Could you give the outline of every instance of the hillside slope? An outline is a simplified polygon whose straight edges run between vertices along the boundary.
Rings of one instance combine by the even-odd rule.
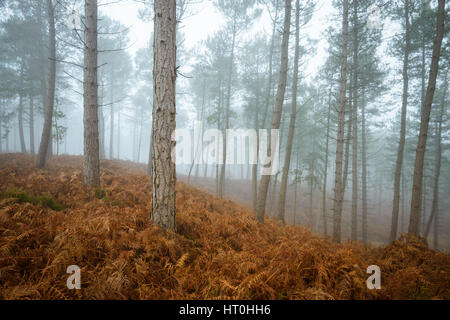
[[[21,155],[0,155],[0,299],[433,299],[450,299],[450,256],[429,249],[417,239],[404,236],[390,246],[378,248],[349,243],[340,246],[313,234],[300,227],[282,226],[271,220],[261,226],[248,210],[230,201],[219,200],[204,192],[181,183],[177,184],[177,221],[178,233],[166,235],[150,225],[150,180],[138,164],[102,160],[101,189],[86,190],[82,185],[81,172],[81,158],[64,156],[53,159],[46,170],[33,169],[33,157]],[[382,270],[382,290],[371,290],[366,289],[366,267],[377,264]],[[66,286],[67,275],[66,270],[69,265],[78,265],[81,269],[82,290],[68,290]]]

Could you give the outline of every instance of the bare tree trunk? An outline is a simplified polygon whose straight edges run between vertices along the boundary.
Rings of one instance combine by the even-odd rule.
[[[48,90],[48,94],[46,98],[46,104],[44,120],[44,125],[40,145],[36,162],[36,167],[40,169],[44,167],[48,158],[49,151],[51,148],[51,141],[52,125],[54,106],[56,79],[56,41],[55,24],[54,9],[52,0],[47,0],[47,6],[49,25],[49,44],[50,64]]]
[[[30,152],[31,154],[35,154],[34,133],[34,104],[33,97],[30,93],[29,102],[29,124],[30,144]]]
[[[255,163],[251,165],[252,171],[252,191],[253,209],[256,213],[257,203],[257,187],[258,175],[257,173],[258,165],[259,164]],[[258,121],[259,123],[258,116],[258,112],[255,112],[255,129],[258,133]],[[258,157],[259,149],[259,138],[257,134],[257,148],[256,153],[257,151],[257,156],[255,157]],[[257,97],[257,102],[256,106],[259,106],[259,97]]]
[[[144,113],[143,109],[141,109],[141,110],[140,129],[139,130],[139,138],[137,156],[137,162],[140,163],[140,158],[142,142],[143,125],[143,121]]]
[[[226,102],[225,125],[223,137],[224,137],[223,150],[223,163],[221,169],[220,176],[220,180],[218,194],[221,199],[224,195],[225,181],[225,173],[227,158],[227,143],[228,145],[227,136],[227,129],[229,129],[230,110],[231,98],[231,91],[233,71],[234,58],[236,37],[237,35],[236,25],[236,21],[234,21],[233,26],[232,35],[231,52],[229,68],[228,72],[227,95]]]
[[[99,126],[99,132],[100,130],[99,137],[99,158],[101,159],[105,159],[105,122],[103,110],[104,98],[104,87],[103,82],[102,80],[101,87],[100,104],[98,108]]]
[[[272,124],[271,129],[280,129],[280,124],[283,105],[286,88],[288,61],[288,54],[289,40],[291,17],[291,0],[285,0],[285,14],[283,36],[281,49],[282,51],[281,58],[280,77],[278,87],[275,107],[273,115]],[[264,218],[266,209],[266,202],[268,187],[270,180],[270,175],[263,175],[261,178],[258,191],[257,209],[256,214],[259,222],[264,222]],[[272,148],[271,143],[271,139],[269,139],[267,155],[268,154],[273,156],[271,150],[277,148]]]
[[[434,43],[427,91],[422,110],[420,130],[416,153],[416,157],[414,169],[413,186],[411,204],[411,209],[410,222],[408,232],[417,236],[419,235],[419,228],[420,216],[422,184],[423,170],[427,139],[430,115],[435,89],[441,51],[442,41],[444,34],[445,6],[445,0],[438,0],[438,7],[437,26],[436,37]]]
[[[147,174],[151,176],[152,174],[152,153],[153,135],[153,129],[151,128],[150,145],[149,151],[149,155],[147,167]]]
[[[408,85],[409,87],[408,71],[410,48],[410,35],[409,0],[404,0],[405,35],[404,61],[403,62],[403,92],[402,103],[401,120],[400,139],[398,147],[396,166],[394,177],[394,194],[391,225],[390,242],[394,241],[396,239],[398,230],[398,219],[400,195],[400,183],[403,163],[406,132],[406,121],[408,97]]]
[[[405,168],[403,168],[401,176],[401,196],[402,202],[400,220],[400,232],[403,234],[405,222],[404,224],[405,217],[406,201],[406,195],[405,176],[405,172],[404,174]]]
[[[353,129],[352,152],[352,204],[351,239],[356,242],[357,238],[357,220],[358,198],[358,123],[358,69],[359,59],[358,24],[358,2],[353,0],[353,5],[354,9],[353,14],[353,31],[354,41],[353,64],[353,110],[352,115]]]
[[[275,47],[275,40],[277,28],[278,20],[279,8],[279,4],[280,0],[276,0],[275,7],[275,15],[273,23],[273,28],[272,33],[270,50],[269,55],[269,61],[268,80],[265,99],[265,105],[262,119],[260,129],[264,129],[266,124],[267,116],[269,112],[269,107],[271,99],[272,88],[273,78],[273,59]]]
[[[109,158],[112,159],[114,158],[114,114],[115,114],[114,110],[113,91],[113,85],[111,85],[111,102],[110,121],[110,144],[109,142],[110,147],[109,154]]]
[[[198,132],[199,136],[193,138],[196,139],[194,154],[194,157],[189,170],[188,177],[188,184],[190,184],[190,180],[192,171],[194,166],[197,161],[198,158],[201,157],[202,153],[202,140],[203,142],[202,132]],[[202,94],[202,102],[200,116],[199,120],[203,126],[204,111],[206,98],[205,96],[206,94],[206,85],[207,84],[203,83]],[[196,176],[198,176],[198,163],[196,169],[197,169]],[[202,130],[200,131],[203,131],[203,127]]]
[[[366,116],[365,105],[365,101],[363,101],[362,106],[362,124],[361,122],[362,128],[362,156],[361,154],[362,160],[362,235],[363,243],[366,244],[368,243],[368,225],[367,218],[368,214],[367,201],[367,141]]]
[[[296,179],[294,186],[294,217],[293,221],[294,227],[296,224],[297,211],[298,193],[298,182]],[[299,168],[299,162],[298,151],[296,154],[296,169],[298,172]]]
[[[22,153],[26,153],[26,149],[24,136],[23,123],[23,107],[24,109],[23,102],[23,93],[24,89],[23,80],[24,67],[23,63],[23,59],[22,57],[20,76],[20,87],[19,96],[18,117],[18,123],[19,135],[21,150]]]
[[[59,155],[59,143],[60,139],[59,138],[59,133],[57,119],[56,115],[54,115],[54,128],[56,136],[56,155]],[[57,113],[57,109],[56,107],[56,111]]]
[[[432,207],[429,219],[427,223],[426,228],[424,231],[424,238],[427,239],[431,228],[432,221],[438,216],[439,210],[439,181],[441,168],[442,148],[441,142],[442,138],[442,125],[445,108],[446,98],[447,89],[448,85],[447,79],[448,73],[446,73],[444,84],[444,92],[442,97],[440,114],[436,130],[436,142],[435,169],[435,173],[433,191],[433,196]],[[435,241],[434,247],[437,248],[437,240],[436,229],[435,231]]]
[[[273,216],[273,212],[272,210],[275,202],[277,198],[276,195],[277,195],[277,191],[278,177],[279,173],[278,171],[272,180],[272,192],[270,192],[269,208],[268,212],[269,216]]]
[[[45,75],[46,69],[45,67],[48,59],[44,55],[44,47],[45,47],[43,38],[44,34],[43,29],[46,27],[42,20],[42,7],[43,1],[39,0],[37,8],[37,19],[39,30],[39,41],[38,54],[39,58],[40,84],[40,91],[42,103],[42,108],[44,111],[47,107],[47,87],[46,82],[47,80]]]
[[[176,84],[176,0],[154,0],[154,28],[155,32],[154,41],[154,67],[153,76],[154,92],[152,136],[153,140],[152,147],[152,204],[151,219],[153,223],[165,230],[176,231],[175,185],[176,181],[176,172],[175,161],[172,157],[172,151],[176,143],[172,139],[172,135],[175,131],[176,99],[175,100]]]
[[[345,193],[348,181],[349,162],[350,158],[350,143],[352,139],[352,126],[353,124],[352,119],[353,109],[352,111],[353,101],[353,91],[351,87],[353,86],[353,78],[354,74],[353,69],[353,65],[350,71],[350,79],[349,83],[351,88],[348,88],[349,96],[347,102],[347,106],[346,114],[348,114],[347,127],[347,132],[345,140],[345,151],[343,175],[343,197],[345,197]]]
[[[2,129],[3,125],[2,121],[3,115],[3,101],[0,100],[0,154],[3,153],[3,136]]]
[[[300,5],[299,0],[296,0],[295,38],[294,71],[292,89],[292,93],[291,112],[288,137],[285,154],[285,157],[279,196],[278,203],[278,218],[284,225],[285,221],[285,210],[286,192],[289,174],[293,142],[295,130],[297,107],[298,74],[300,49],[299,45],[300,39],[299,35],[300,33],[299,21],[300,17]]]
[[[84,35],[85,39],[84,54],[84,116],[83,120],[84,126],[84,149],[83,172],[83,180],[85,185],[92,186],[100,186],[100,180],[99,143],[98,120],[98,77],[97,79],[98,65],[97,34],[98,6],[97,0],[85,0],[85,30]]]
[[[328,174],[329,152],[329,137],[330,133],[331,111],[331,103],[332,91],[332,87],[330,86],[328,106],[327,122],[326,139],[325,154],[324,173],[323,190],[322,195],[322,214],[324,231],[324,235],[326,238],[328,234],[327,215],[327,182]]]
[[[347,61],[348,39],[348,14],[349,10],[348,5],[348,0],[343,0],[343,12],[342,35],[342,45],[341,68],[340,91],[338,119],[338,131],[337,140],[335,172],[334,206],[333,237],[333,241],[337,242],[341,242],[341,224],[342,214],[343,192],[342,162],[343,156],[344,135],[345,117],[346,93],[347,81]]]
[[[312,180],[310,184],[309,201],[309,228],[312,232],[316,231],[314,229],[315,224],[314,223],[313,204],[313,182]]]
[[[117,126],[117,159],[120,159],[120,152],[121,134],[121,115],[120,108],[117,113],[118,117]]]

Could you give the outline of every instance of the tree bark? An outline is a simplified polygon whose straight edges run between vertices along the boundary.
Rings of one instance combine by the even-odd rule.
[[[155,16],[154,21],[155,36],[154,41],[154,61],[153,80],[154,92],[152,138],[152,202],[151,221],[164,230],[176,231],[175,185],[176,179],[175,159],[172,158],[172,151],[175,147],[175,143],[172,139],[175,129],[176,106],[175,102],[176,78],[176,0],[154,0],[154,7]]]
[[[34,155],[35,153],[35,147],[34,140],[35,142],[34,135],[34,104],[33,97],[34,96],[30,95],[29,100],[29,124],[30,144],[30,153]]]
[[[353,105],[352,120],[353,124],[352,156],[352,202],[351,239],[356,242],[357,238],[357,220],[358,198],[358,123],[358,62],[359,55],[358,24],[358,2],[353,0],[353,5],[354,9],[353,14],[353,35],[354,39],[353,66]]]
[[[345,142],[344,162],[343,177],[343,197],[345,197],[345,193],[348,181],[348,176],[350,157],[350,143],[352,140],[352,126],[353,124],[352,119],[353,109],[352,111],[353,103],[353,92],[352,88],[353,84],[353,65],[350,71],[350,78],[349,82],[350,88],[348,88],[349,94],[345,113],[348,114],[347,127]]]
[[[299,0],[296,0],[295,37],[295,47],[293,76],[292,91],[291,113],[287,143],[285,153],[285,157],[279,196],[278,203],[278,220],[285,224],[285,209],[286,193],[288,181],[292,150],[295,129],[297,109],[297,99],[298,75],[299,61],[300,49],[299,44],[300,40],[299,37],[300,29],[299,25],[300,13],[300,7]]]
[[[20,86],[19,97],[18,116],[18,120],[19,138],[20,142],[21,150],[22,153],[26,153],[26,149],[24,136],[23,123],[23,107],[24,109],[23,102],[23,95],[24,87],[23,80],[24,74],[23,76],[24,70],[24,66],[23,57],[21,62],[20,79]]]
[[[280,127],[281,116],[286,88],[288,61],[288,54],[289,40],[291,17],[291,0],[285,0],[285,13],[283,34],[281,50],[282,50],[281,59],[280,77],[277,91],[276,102],[272,122],[272,129],[279,129]],[[270,175],[263,175],[261,178],[258,191],[257,210],[257,218],[259,222],[264,222],[264,218],[266,209],[266,202],[268,187],[270,179]],[[271,139],[269,139],[267,155],[272,153]]]
[[[117,113],[118,117],[117,126],[117,159],[120,159],[120,152],[121,134],[121,115],[120,108]]]
[[[406,118],[407,114],[408,92],[409,81],[408,76],[409,57],[411,44],[410,41],[410,35],[409,0],[404,0],[405,37],[405,42],[403,66],[403,88],[402,105],[401,118],[400,139],[398,147],[396,165],[394,177],[394,194],[391,225],[390,242],[394,241],[397,237],[398,227],[399,203],[400,201],[400,183],[403,163],[406,133]]]
[[[332,91],[332,87],[330,86],[328,106],[327,122],[326,139],[325,154],[324,173],[323,190],[322,195],[322,212],[324,232],[324,236],[327,237],[328,233],[327,216],[327,184],[328,174],[329,152],[329,137],[330,133],[331,111],[331,103]]]
[[[231,48],[230,63],[229,65],[228,76],[226,105],[225,120],[225,125],[223,137],[224,137],[223,150],[223,163],[221,167],[219,188],[218,193],[219,198],[223,198],[224,194],[225,182],[225,176],[227,157],[227,143],[228,145],[227,136],[227,129],[229,129],[229,125],[231,101],[231,89],[232,83],[233,69],[235,46],[236,38],[237,34],[236,25],[236,21],[234,21],[233,26]]]
[[[99,125],[99,158],[101,159],[105,159],[105,122],[103,110],[104,98],[104,87],[103,82],[102,80],[101,86],[100,105],[98,109]]]
[[[52,125],[54,106],[56,79],[56,41],[55,22],[54,9],[52,0],[47,0],[47,6],[49,26],[49,44],[50,66],[48,82],[48,93],[46,97],[46,104],[44,120],[44,125],[42,133],[40,145],[36,162],[36,167],[40,169],[44,167],[48,158],[49,150],[51,146],[51,141]]]
[[[84,149],[83,172],[83,180],[85,185],[92,186],[100,186],[100,180],[99,145],[98,116],[98,80],[97,76],[98,68],[97,30],[98,8],[97,0],[85,0],[85,29],[84,36],[85,36],[84,57],[84,117],[83,121],[84,125]]]
[[[2,121],[3,113],[3,101],[0,100],[0,154],[3,153],[3,136],[2,129],[3,125]]]
[[[275,9],[275,15],[273,23],[273,27],[271,41],[269,56],[269,61],[268,80],[265,99],[265,105],[262,119],[260,128],[263,129],[265,128],[270,103],[271,99],[273,76],[273,59],[275,47],[275,42],[276,30],[278,21],[279,5],[280,0],[276,0]]]
[[[448,84],[447,79],[447,75],[446,73],[444,84],[444,92],[442,97],[441,106],[436,132],[436,143],[435,166],[435,173],[433,191],[433,197],[431,213],[424,232],[424,239],[428,238],[429,233],[431,229],[431,225],[433,221],[437,217],[439,210],[439,181],[441,168],[442,148],[441,142],[442,138],[442,125],[445,108],[447,88]],[[437,241],[436,239],[434,247],[437,247],[436,243]]]
[[[348,14],[349,10],[348,5],[348,0],[343,0],[343,11],[342,34],[342,44],[341,67],[340,92],[338,118],[338,129],[335,166],[335,178],[334,201],[334,210],[333,233],[333,241],[339,243],[341,240],[341,225],[342,213],[343,191],[342,161],[343,157],[345,115],[347,78],[347,62],[348,40]]]
[[[111,102],[110,119],[110,139],[109,146],[110,144],[109,154],[109,158],[112,159],[114,158],[114,118],[115,114],[114,109],[114,95],[113,97],[114,85],[112,81],[111,84],[111,89],[110,98]]]
[[[368,224],[367,219],[368,215],[367,196],[367,139],[366,118],[365,101],[363,101],[362,106],[362,120],[361,124],[362,128],[361,127],[362,133],[362,153],[361,157],[362,163],[362,239],[364,244],[368,244]]]
[[[422,188],[422,184],[424,161],[427,139],[430,115],[435,89],[441,51],[442,41],[444,35],[445,9],[445,0],[439,0],[438,5],[437,26],[436,37],[434,43],[427,91],[422,110],[420,130],[417,148],[416,151],[416,157],[414,169],[413,186],[411,204],[410,222],[409,225],[408,232],[417,236],[419,235],[420,212],[422,197],[421,198]]]

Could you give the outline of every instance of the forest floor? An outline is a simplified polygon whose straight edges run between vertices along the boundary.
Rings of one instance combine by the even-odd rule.
[[[150,181],[143,166],[120,161],[102,161],[101,189],[85,189],[82,184],[82,157],[56,156],[44,170],[34,169],[34,157],[16,154],[0,155],[0,299],[450,299],[450,255],[431,250],[421,240],[408,236],[403,236],[391,245],[382,247],[366,246],[356,243],[336,244],[310,232],[301,227],[283,226],[270,219],[265,224],[258,224],[250,210],[229,200],[220,200],[205,192],[178,182],[177,187],[177,234],[165,234],[150,224]],[[69,275],[65,272],[70,265],[78,265],[81,269],[81,290],[69,290],[65,284]],[[368,290],[366,284],[369,275],[365,271],[372,264],[381,268],[381,290]]]

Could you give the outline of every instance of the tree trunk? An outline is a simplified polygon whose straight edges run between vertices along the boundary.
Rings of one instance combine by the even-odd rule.
[[[85,17],[86,17],[84,37],[85,38],[84,57],[84,117],[83,121],[84,125],[84,149],[83,172],[83,180],[85,185],[92,186],[100,186],[100,180],[99,145],[98,118],[98,81],[97,77],[98,67],[97,32],[98,7],[97,0],[85,0]]]
[[[197,171],[196,176],[198,176],[198,163],[200,159],[198,158],[202,156],[202,143],[203,139],[202,135],[203,127],[202,128],[202,129],[194,139],[196,139],[194,154],[194,157],[189,170],[188,177],[188,184],[190,184],[190,181],[192,170],[197,161],[197,168],[196,166]],[[204,111],[206,97],[205,99],[206,91],[206,85],[207,84],[203,83],[202,92],[202,103],[201,107],[200,118],[199,120],[203,126]]]
[[[30,153],[34,155],[35,153],[35,147],[34,140],[35,142],[34,135],[34,104],[33,97],[34,96],[30,95],[29,100],[29,124],[30,144]]]
[[[276,0],[275,7],[275,15],[273,23],[273,28],[272,33],[270,50],[269,55],[269,60],[268,81],[266,91],[265,101],[265,105],[262,119],[260,128],[263,129],[265,128],[270,103],[272,95],[271,96],[272,91],[273,73],[273,59],[275,47],[275,40],[277,28],[278,21],[279,5],[280,0]]]
[[[341,223],[342,213],[343,191],[342,161],[343,157],[344,136],[345,116],[346,95],[347,79],[347,67],[348,33],[348,0],[343,0],[343,11],[342,34],[342,44],[341,67],[340,92],[338,118],[338,129],[336,153],[335,170],[334,208],[333,235],[333,241],[337,242],[341,242]]]
[[[117,159],[120,159],[120,152],[121,134],[121,115],[120,108],[117,113],[118,117],[117,126]]]
[[[331,111],[331,103],[332,91],[332,87],[330,86],[328,106],[327,122],[326,139],[325,154],[324,173],[323,190],[322,195],[322,214],[324,231],[324,235],[326,238],[328,234],[327,215],[327,180],[328,176],[329,150],[329,137],[330,133]]]
[[[402,233],[404,232],[405,219],[406,201],[406,193],[405,172],[404,174],[405,168],[402,169],[401,180],[401,198],[402,202],[400,220],[400,229],[399,227],[400,233]]]
[[[43,30],[45,26],[42,20],[42,5],[43,1],[39,0],[37,10],[37,20],[39,28],[39,41],[38,54],[39,58],[40,84],[40,91],[42,103],[42,109],[45,111],[47,107],[47,86],[46,84],[47,80],[45,75],[47,62],[48,58],[44,56],[44,52],[43,51],[45,46],[43,38],[44,36]]]
[[[362,107],[362,129],[361,127],[362,133],[362,156],[361,154],[362,162],[362,235],[363,243],[366,244],[368,243],[368,224],[367,219],[368,215],[367,200],[367,143],[366,114],[365,107],[366,103],[363,100]]]
[[[272,192],[270,192],[269,208],[268,212],[269,216],[273,216],[273,210],[272,212],[273,206],[277,198],[276,195],[277,195],[277,191],[278,177],[279,173],[278,171],[272,180]]]
[[[259,164],[255,163],[251,165],[252,171],[252,198],[253,202],[252,203],[253,209],[256,213],[257,203],[257,187],[258,175],[257,173],[258,165]],[[258,112],[255,112],[255,129],[257,133],[258,131],[259,121],[258,116]],[[259,138],[257,134],[257,151],[256,149],[257,154],[257,158],[258,160],[259,146]],[[259,97],[258,95],[256,105],[258,108],[259,104]]]
[[[400,183],[403,163],[406,132],[406,118],[407,114],[408,92],[409,81],[408,76],[408,71],[410,48],[410,32],[409,9],[409,0],[404,0],[405,35],[405,42],[403,66],[403,88],[402,105],[401,118],[400,139],[398,147],[396,165],[394,177],[394,194],[391,225],[390,242],[394,241],[397,237],[398,227],[399,203],[400,199]]]
[[[224,195],[225,181],[225,173],[227,158],[227,143],[228,145],[227,136],[227,129],[229,129],[230,110],[231,98],[231,92],[233,69],[235,44],[237,32],[236,27],[236,21],[234,21],[233,26],[232,36],[231,51],[230,61],[228,73],[227,94],[225,120],[225,125],[223,137],[224,137],[223,150],[223,163],[221,168],[220,177],[218,196],[222,199]]]
[[[411,204],[410,222],[408,232],[417,236],[419,235],[419,228],[420,216],[422,184],[423,171],[428,131],[431,108],[433,100],[439,64],[442,42],[444,34],[445,6],[445,0],[439,0],[438,4],[437,27],[436,36],[433,47],[433,51],[431,64],[427,91],[422,109],[420,130],[417,148],[416,151],[416,157],[414,169],[413,186]]]
[[[0,100],[0,154],[3,153],[3,136],[2,129],[3,125],[2,121],[3,117],[3,101]]]
[[[442,138],[442,125],[445,108],[447,88],[448,84],[447,79],[448,74],[446,73],[444,84],[444,92],[442,97],[441,106],[436,132],[436,142],[435,169],[435,173],[433,191],[433,196],[432,207],[429,219],[427,223],[426,228],[424,231],[424,239],[429,238],[428,237],[433,219],[436,219],[439,211],[439,181],[441,168],[442,148],[441,142]],[[437,240],[434,240],[435,244],[434,246],[436,249],[437,245],[436,244]],[[438,237],[435,235],[436,239]]]
[[[110,141],[109,146],[110,144],[109,154],[109,158],[112,159],[114,158],[114,114],[115,114],[114,110],[113,91],[113,85],[111,85],[111,102],[110,121]]]
[[[271,129],[279,129],[280,127],[281,116],[286,88],[288,61],[288,54],[289,40],[291,17],[291,0],[285,0],[285,14],[283,34],[281,50],[282,50],[281,58],[280,77],[277,91],[276,102],[273,116]],[[257,218],[259,222],[264,222],[264,218],[266,209],[266,200],[269,182],[270,182],[270,175],[263,175],[259,184],[257,206]],[[273,158],[272,151],[271,140],[269,137],[268,150],[267,154],[270,154]]]
[[[46,104],[44,120],[44,125],[42,133],[40,145],[36,162],[36,168],[42,168],[45,166],[51,146],[51,141],[52,125],[54,106],[56,79],[56,43],[55,24],[54,9],[52,0],[47,0],[47,6],[49,25],[49,44],[50,66],[48,82],[48,94],[46,97]]]
[[[101,93],[100,104],[98,108],[99,125],[99,129],[100,133],[99,134],[99,158],[101,159],[105,159],[105,122],[103,110],[103,105],[105,100],[104,97],[104,87],[103,82],[102,80],[101,89]]]
[[[26,149],[24,136],[23,123],[23,107],[24,109],[23,102],[23,92],[24,90],[23,77],[24,70],[23,59],[22,57],[20,76],[20,86],[19,97],[18,116],[18,120],[19,138],[20,142],[21,150],[22,153],[26,153]]]
[[[347,132],[345,140],[345,157],[343,173],[343,197],[345,197],[345,193],[348,181],[348,176],[350,156],[350,143],[352,139],[352,126],[353,124],[352,119],[353,109],[352,111],[353,103],[353,91],[351,87],[353,86],[353,65],[350,71],[350,79],[349,83],[351,88],[348,88],[349,94],[346,113],[347,115],[348,113]]]
[[[175,141],[171,140],[176,128],[175,122],[176,108],[175,100],[176,80],[176,0],[154,0],[154,28],[155,32],[154,41],[154,62],[153,81],[154,87],[153,120],[152,133],[153,137],[152,150],[152,202],[151,221],[164,230],[176,231],[175,185],[176,179],[175,159],[172,158],[172,151],[175,147]]]
[[[300,29],[299,25],[300,13],[300,7],[299,0],[296,0],[295,38],[294,70],[292,89],[291,114],[289,127],[288,138],[286,147],[284,164],[278,202],[278,220],[285,224],[285,208],[286,192],[288,181],[291,158],[295,129],[296,122],[297,106],[297,95],[298,79],[298,75],[300,48],[299,44],[300,40],[299,37]]]
[[[351,239],[356,242],[357,239],[357,223],[358,189],[358,157],[357,159],[358,151],[358,62],[359,49],[358,34],[358,1],[353,1],[354,10],[353,13],[353,31],[354,41],[353,64],[353,105],[352,120],[353,124],[352,157],[352,202]]]
[[[145,110],[141,109],[141,115],[140,124],[139,133],[139,137],[137,157],[137,162],[140,163],[140,157],[141,151],[142,141],[143,125],[144,111]]]
[[[150,146],[149,151],[149,156],[147,168],[147,174],[151,176],[152,174],[152,154],[153,136],[153,128],[151,128]]]
[[[298,192],[298,183],[297,178],[294,182],[294,205],[293,224],[295,227],[296,223],[297,212]],[[298,153],[297,151],[296,158],[296,173],[298,173],[299,167],[299,158]]]

